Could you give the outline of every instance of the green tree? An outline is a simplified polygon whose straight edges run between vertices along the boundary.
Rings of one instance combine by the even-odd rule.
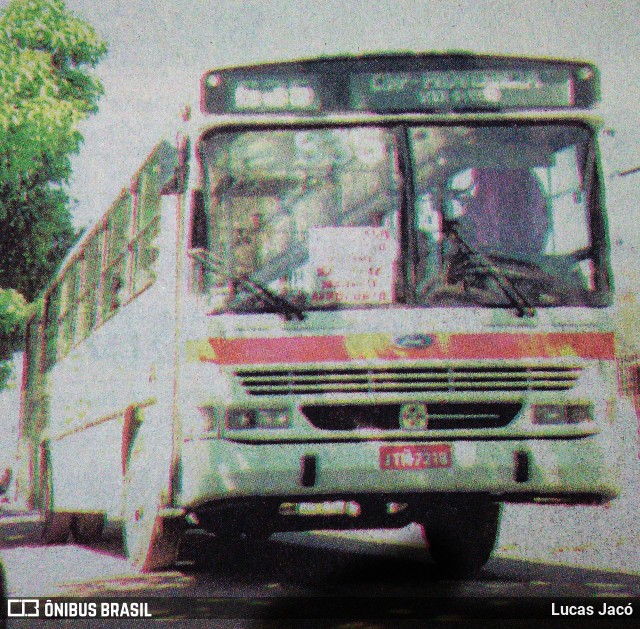
[[[28,302],[34,301],[75,239],[66,185],[71,172],[71,156],[78,151],[82,138],[78,128],[80,123],[97,110],[97,103],[103,91],[101,84],[91,71],[106,52],[106,46],[91,26],[78,18],[66,8],[63,0],[12,0],[0,13],[0,176],[0,360],[19,344],[24,321],[29,311],[21,296]]]
[[[24,325],[31,312],[37,308],[36,304],[29,306],[23,296],[18,292],[12,289],[0,290],[0,340],[1,338],[0,349],[5,348],[0,357],[0,390],[1,392],[12,372],[10,362],[1,362],[9,357],[10,350],[20,345],[24,331]]]

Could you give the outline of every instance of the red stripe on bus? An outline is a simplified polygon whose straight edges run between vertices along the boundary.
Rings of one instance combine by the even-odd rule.
[[[613,333],[584,332],[580,333],[523,333],[437,334],[429,335],[430,343],[423,347],[403,347],[394,342],[392,335],[380,334],[359,334],[340,336],[270,337],[233,339],[209,338],[211,350],[200,355],[200,360],[226,365],[240,364],[298,363],[321,362],[340,362],[362,359],[396,360],[401,359],[503,359],[575,357],[589,359],[613,360],[615,356]]]

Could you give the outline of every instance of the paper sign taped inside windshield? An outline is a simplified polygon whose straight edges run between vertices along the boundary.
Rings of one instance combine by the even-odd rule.
[[[393,302],[394,269],[399,248],[398,241],[392,237],[388,228],[351,226],[349,227],[328,227],[310,228],[309,233],[309,243],[310,261],[314,282],[312,301],[314,305],[320,305],[340,303],[345,304],[381,304]]]

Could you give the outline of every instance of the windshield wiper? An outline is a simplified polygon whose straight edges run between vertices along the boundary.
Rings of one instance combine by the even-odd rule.
[[[278,312],[284,316],[285,320],[291,321],[294,317],[301,321],[305,319],[305,313],[295,305],[283,297],[273,292],[269,288],[254,280],[245,276],[235,276],[224,271],[222,262],[205,249],[191,249],[188,253],[195,260],[210,270],[218,274],[223,276],[237,286],[241,286],[249,293],[253,295],[266,304],[271,306]]]
[[[519,317],[533,317],[536,313],[534,308],[530,301],[514,284],[491,259],[473,248],[466,240],[460,232],[458,223],[454,220],[448,220],[446,225],[449,233],[454,236],[461,246],[462,253],[470,260],[475,260],[484,271],[489,275],[494,278],[499,287],[509,301],[515,308]]]

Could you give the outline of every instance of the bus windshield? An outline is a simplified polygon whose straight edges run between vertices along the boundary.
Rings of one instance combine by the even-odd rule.
[[[274,301],[246,288],[246,280],[306,310],[389,305],[514,307],[513,291],[530,307],[605,305],[607,290],[603,230],[595,178],[595,150],[591,130],[574,124],[536,125],[507,125],[461,126],[355,127],[226,132],[209,135],[201,145],[206,185],[207,244],[213,264],[203,269],[201,286],[206,292],[232,287],[227,307],[241,311],[273,310]]]

